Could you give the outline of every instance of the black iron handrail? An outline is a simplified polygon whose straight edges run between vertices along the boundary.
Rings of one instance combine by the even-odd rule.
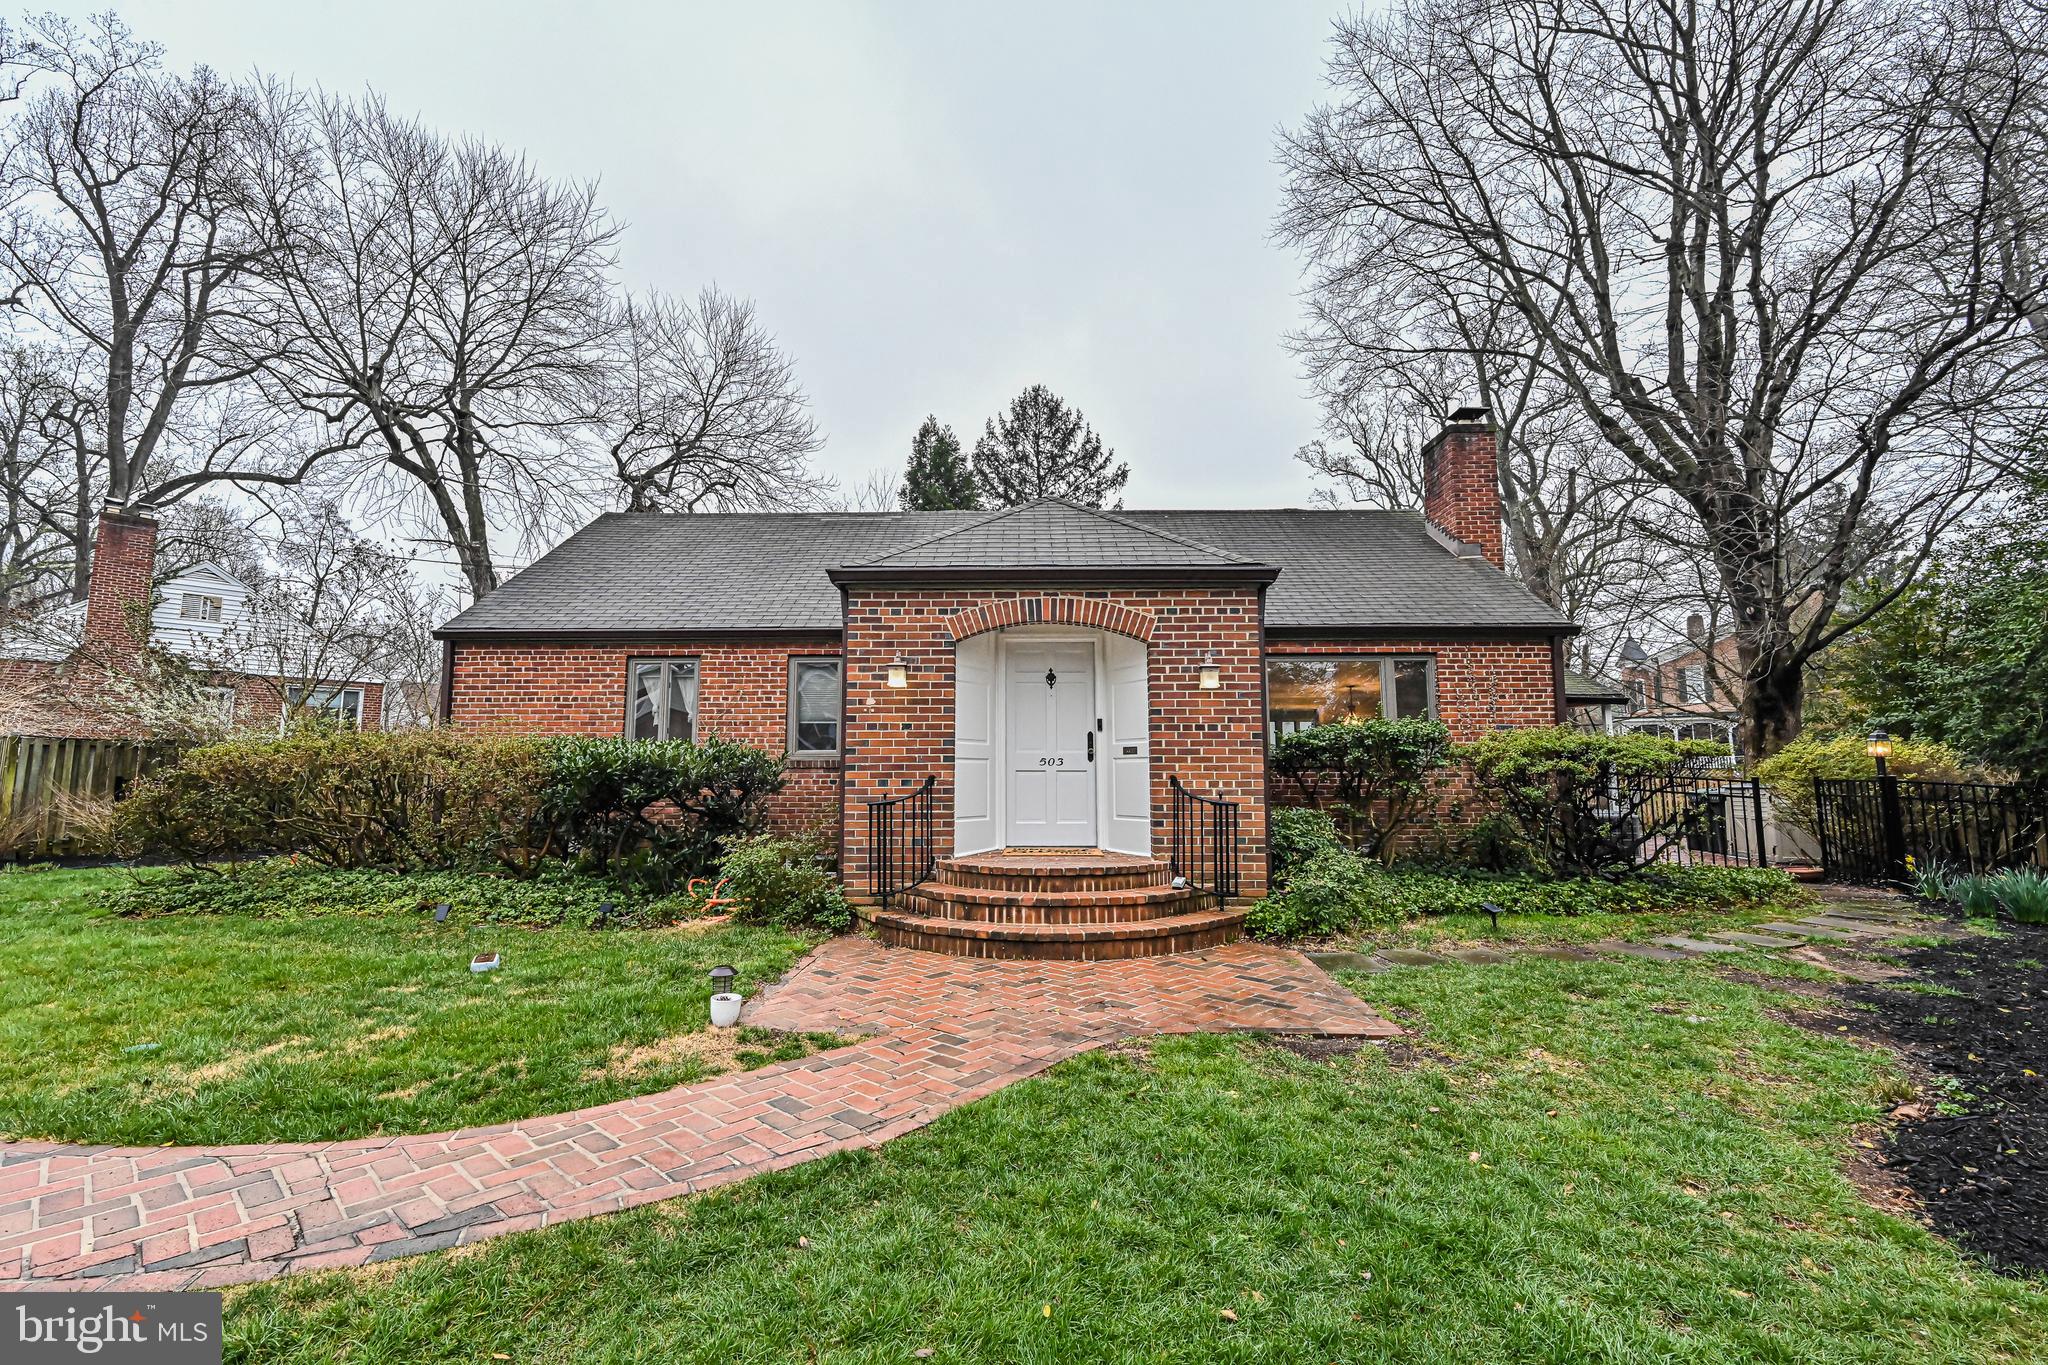
[[[919,885],[933,875],[936,858],[933,830],[935,776],[927,776],[918,788],[901,796],[866,802],[869,822],[869,860],[870,888],[882,908],[888,908],[892,898]]]
[[[1177,883],[1214,897],[1219,905],[1239,893],[1239,808],[1237,803],[1198,794],[1186,788],[1177,777],[1171,777],[1172,817],[1170,832],[1170,871]]]

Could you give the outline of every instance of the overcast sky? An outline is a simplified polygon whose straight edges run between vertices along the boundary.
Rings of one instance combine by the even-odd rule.
[[[749,298],[793,359],[828,441],[820,463],[839,479],[903,462],[914,428],[932,411],[970,443],[986,419],[1027,383],[1044,382],[1079,408],[1132,470],[1127,506],[1271,506],[1303,503],[1312,487],[1291,452],[1316,433],[1317,411],[1282,340],[1298,318],[1298,263],[1268,238],[1279,195],[1273,138],[1319,98],[1326,33],[1348,3],[943,4],[439,3],[294,4],[270,0],[120,0],[118,12],[181,67],[202,61],[231,74],[256,68],[337,89],[373,87],[447,132],[473,132],[526,151],[551,176],[598,179],[605,201],[626,224],[621,260],[628,285],[691,293],[708,282]]]

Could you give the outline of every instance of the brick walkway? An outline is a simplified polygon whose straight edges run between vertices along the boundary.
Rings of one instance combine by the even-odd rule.
[[[205,1289],[300,1270],[361,1265],[689,1194],[845,1149],[876,1145],[1065,1058],[1120,1037],[1159,1033],[1251,1030],[1386,1037],[1398,1031],[1296,953],[1247,943],[1181,956],[1099,964],[984,961],[881,948],[865,939],[838,938],[748,1005],[744,1020],[763,1027],[867,1033],[865,1040],[812,1057],[566,1114],[458,1132],[329,1143],[209,1148],[109,1148],[43,1143],[0,1144],[0,1289]]]

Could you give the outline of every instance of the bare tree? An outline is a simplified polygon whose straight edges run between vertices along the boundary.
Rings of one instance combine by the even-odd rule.
[[[0,268],[14,276],[9,304],[26,309],[65,346],[98,357],[98,373],[66,416],[77,451],[101,467],[105,496],[120,502],[167,503],[213,481],[293,483],[319,454],[281,437],[276,413],[248,399],[244,383],[258,362],[228,340],[262,335],[235,324],[261,243],[249,232],[241,162],[251,113],[242,94],[203,67],[184,77],[163,71],[157,47],[137,41],[111,13],[80,27],[52,15],[34,21],[29,31],[35,82],[0,142],[0,193],[7,213],[0,227]]]
[[[284,710],[288,719],[316,710],[321,692],[351,682],[382,679],[394,672],[417,675],[419,640],[430,637],[435,598],[421,589],[408,561],[360,535],[333,502],[296,503],[280,515],[281,532],[264,563],[242,569],[250,593],[244,615],[203,658],[208,667],[276,679],[285,687]]]
[[[81,599],[89,560],[90,529],[97,465],[75,455],[56,419],[70,412],[73,401],[62,358],[49,346],[0,342],[0,513],[6,518],[0,532],[0,612],[32,612],[54,601]]]
[[[1610,448],[1687,508],[1730,612],[1742,667],[1744,751],[1768,755],[1797,733],[1806,661],[1883,602],[1843,613],[1842,588],[1878,553],[1921,556],[1991,485],[1989,449],[2031,439],[2041,430],[2042,355],[2026,334],[2032,298],[2012,294],[1987,151],[1953,113],[1967,80],[1972,110],[2015,109],[2034,96],[2015,73],[1992,92],[1976,74],[1981,45],[1962,27],[1922,25],[1922,11],[1884,0],[1752,0],[1700,10],[1641,0],[1405,0],[1384,18],[1340,23],[1329,74],[1339,95],[1282,143],[1289,182],[1281,234],[1309,253],[1321,312],[1345,325],[1344,345],[1393,346],[1452,289],[1476,316],[1494,305],[1513,310],[1537,364]]]
[[[598,496],[590,461],[576,458],[575,435],[592,417],[589,404],[611,324],[607,305],[614,229],[588,186],[551,183],[515,154],[478,141],[449,142],[388,112],[379,100],[315,99],[273,84],[259,93],[265,142],[251,175],[264,224],[267,322],[281,340],[264,373],[273,394],[317,417],[328,443],[357,452],[353,486],[359,494],[388,496],[376,511],[400,510],[446,539],[474,596],[482,598],[500,581],[492,533],[532,534],[562,524]]]
[[[808,457],[824,445],[789,362],[757,319],[752,304],[707,287],[693,304],[655,294],[628,301],[619,312],[609,362],[602,367],[595,405],[599,431],[630,511],[798,508],[818,505],[828,486],[812,472]]]

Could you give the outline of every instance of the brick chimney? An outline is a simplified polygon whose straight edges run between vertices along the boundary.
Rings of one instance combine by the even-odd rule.
[[[147,640],[155,546],[158,527],[147,506],[124,507],[110,503],[102,507],[91,566],[82,647],[111,659],[137,655]]]
[[[1467,405],[1454,409],[1444,430],[1423,448],[1424,516],[1442,532],[1459,541],[1476,546],[1479,554],[1498,568],[1505,568],[1502,510],[1498,484],[1496,437],[1485,407]]]

